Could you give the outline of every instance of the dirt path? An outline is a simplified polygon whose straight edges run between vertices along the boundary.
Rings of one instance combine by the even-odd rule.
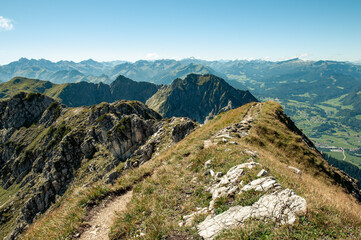
[[[109,239],[108,235],[116,214],[116,212],[121,212],[125,210],[129,201],[131,200],[133,192],[130,191],[125,194],[117,197],[113,199],[109,202],[105,204],[105,206],[98,207],[94,210],[93,215],[88,223],[91,226],[85,230],[81,235],[79,239],[82,240],[107,240]]]
[[[346,159],[346,157],[344,149],[342,149],[343,159],[344,162]]]
[[[259,114],[260,112],[262,107],[262,103],[257,103],[250,107],[243,118],[238,124],[244,124],[248,126],[248,129],[244,130],[243,128],[241,132],[245,135],[242,136],[247,136],[249,131],[251,127],[250,122],[253,122],[255,117],[256,118]],[[221,139],[221,141],[226,142],[230,139],[234,138],[234,136],[231,136],[231,131],[230,133],[229,127],[226,128],[221,130],[209,139],[203,141],[204,147],[204,148],[208,148],[220,142],[219,140]],[[240,128],[240,126],[236,126],[236,128]],[[216,140],[219,139],[218,141]]]

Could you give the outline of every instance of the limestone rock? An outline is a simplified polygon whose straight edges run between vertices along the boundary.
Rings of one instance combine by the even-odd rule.
[[[215,178],[218,179],[222,177],[223,175],[223,173],[222,172],[218,172],[215,174]]]
[[[4,101],[0,101],[0,128],[9,128],[13,127],[18,129],[23,126],[29,126],[36,121],[39,120],[44,111],[48,108],[48,106],[54,102],[54,100],[50,98],[40,94],[36,93],[27,93],[21,92],[10,99]]]
[[[209,175],[213,177],[215,176],[215,172],[211,169],[209,169],[205,171],[205,175]]]
[[[295,194],[293,190],[285,189],[285,190],[262,196],[258,201],[251,206],[238,206],[232,207],[225,212],[213,217],[208,218],[199,224],[197,226],[198,232],[200,236],[207,240],[216,237],[222,230],[241,225],[247,220],[251,218],[262,219],[269,219],[277,222],[281,224],[293,224],[298,216],[306,213],[306,200],[303,198]]]
[[[241,191],[248,191],[252,190],[259,191],[267,191],[271,189],[280,189],[282,188],[278,183],[275,178],[274,178],[270,176],[269,177],[265,177],[254,180],[243,187],[242,187]]]
[[[202,214],[206,214],[208,211],[208,209],[207,208],[203,208],[191,214],[183,216],[183,222],[182,220],[179,224],[179,226],[191,226],[192,222],[193,222],[195,217],[198,215]]]
[[[268,172],[266,170],[262,169],[257,175],[257,177],[268,176],[269,176]]]
[[[222,196],[232,195],[232,194],[236,193],[239,189],[240,179],[244,174],[244,168],[248,168],[250,169],[257,165],[258,165],[258,163],[252,162],[247,162],[249,163],[245,163],[237,165],[228,170],[228,171],[225,175],[220,178],[219,182],[213,185],[209,190],[212,195],[212,199],[209,205],[209,210],[213,210],[216,199]]]
[[[204,165],[204,168],[209,168],[211,165],[211,160],[207,160]]]
[[[294,173],[299,174],[303,173],[302,172],[301,170],[296,168],[292,166],[288,166],[288,168],[292,169]]]
[[[256,151],[252,151],[247,149],[244,151],[247,155],[248,154],[255,158],[258,158],[259,153]]]
[[[182,119],[179,124],[175,125],[172,131],[172,139],[174,142],[178,142],[184,138],[186,136],[197,126],[195,122],[190,120],[189,118],[182,118]]]

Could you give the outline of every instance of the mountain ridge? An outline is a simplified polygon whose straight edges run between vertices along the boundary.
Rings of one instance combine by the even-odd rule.
[[[171,145],[186,136],[188,131],[196,127],[196,123],[184,118],[175,118],[170,121],[164,121],[161,116],[138,101],[128,101],[122,100],[112,103],[104,103],[90,107],[68,108],[52,99],[39,93],[19,93],[11,98],[0,101],[0,130],[2,137],[0,144],[1,151],[0,172],[1,183],[0,226],[1,238],[12,232],[10,239],[14,238],[36,219],[36,215],[43,213],[60,197],[70,188],[75,179],[92,183],[102,179],[110,184],[119,174],[126,161],[132,157],[132,161],[127,162],[129,168],[140,165],[146,161],[162,147]],[[96,175],[89,174],[92,165],[96,166]],[[11,194],[14,188],[19,193],[15,195]],[[172,131],[176,126],[183,131]],[[158,141],[162,136],[162,142]]]
[[[113,102],[121,99],[136,100],[144,102],[158,90],[161,86],[146,82],[136,82],[123,76],[118,76],[110,85],[102,83],[91,83],[85,82],[61,84],[57,84],[46,81],[35,79],[31,79],[19,77],[15,77],[8,82],[0,83],[0,98],[8,98],[16,94],[21,91],[28,92],[36,92],[43,93],[52,98],[59,100],[64,104],[71,107],[77,107],[85,105],[89,106],[90,105],[98,104],[102,102]]]
[[[165,117],[180,116],[186,116],[196,120],[201,123],[212,118],[223,111],[232,109],[253,101],[258,101],[254,96],[247,91],[241,91],[232,87],[223,79],[211,74],[200,75],[196,74],[190,74],[184,79],[177,78],[168,86],[162,88],[150,98],[147,100],[146,104],[151,108],[155,110]]]

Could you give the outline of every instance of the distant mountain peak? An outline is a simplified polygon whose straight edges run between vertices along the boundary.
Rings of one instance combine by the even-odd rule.
[[[98,62],[90,58],[88,60],[84,60],[79,63],[91,64],[98,63]]]
[[[23,57],[19,59],[18,62],[22,63],[30,61],[28,58]]]
[[[171,85],[163,87],[146,102],[147,105],[154,110],[157,111],[165,117],[170,117],[177,116],[188,117],[202,123],[212,118],[221,112],[229,106],[232,108],[238,107],[250,102],[257,101],[255,97],[247,91],[238,90],[229,85],[226,81],[212,74],[203,74],[205,75],[190,73],[183,79],[178,78],[173,81]]]

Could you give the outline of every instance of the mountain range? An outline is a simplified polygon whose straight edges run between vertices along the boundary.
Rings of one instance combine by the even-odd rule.
[[[84,82],[61,84],[54,84],[48,81],[23,78],[14,78],[8,82],[0,84],[0,98],[8,98],[21,92],[42,93],[59,101],[69,107],[89,106],[103,102],[113,102],[121,99],[132,100],[137,100],[147,104],[153,109],[157,111],[164,117],[189,117],[196,120],[201,123],[212,118],[223,111],[229,110],[257,100],[254,96],[247,91],[238,90],[232,87],[222,79],[213,75],[208,74],[204,75],[190,74],[184,79],[175,79],[170,86],[163,86],[145,82],[137,82],[120,75],[109,85],[101,83],[96,84]]]
[[[298,126],[304,130],[320,149],[336,158],[361,166],[361,159],[354,150],[361,148],[361,137],[359,133],[361,123],[360,114],[353,116],[349,114],[348,110],[353,111],[355,104],[346,104],[343,98],[355,89],[361,87],[361,66],[347,62],[327,61],[306,61],[296,58],[285,61],[275,62],[260,60],[209,61],[191,58],[180,60],[163,60],[147,61],[143,60],[132,63],[128,62],[98,62],[89,60],[78,63],[67,61],[62,61],[55,63],[46,60],[22,59],[0,67],[0,79],[6,81],[18,76],[47,80],[57,83],[85,81],[89,82],[110,84],[120,74],[133,80],[149,82],[159,84],[170,84],[175,78],[185,78],[189,73],[212,74],[222,78],[233,87],[244,90],[250,90],[255,97],[260,100],[275,100],[281,103],[285,110],[294,120]],[[330,152],[333,147],[337,147],[340,152]],[[341,147],[346,155],[346,159],[342,153]]]

